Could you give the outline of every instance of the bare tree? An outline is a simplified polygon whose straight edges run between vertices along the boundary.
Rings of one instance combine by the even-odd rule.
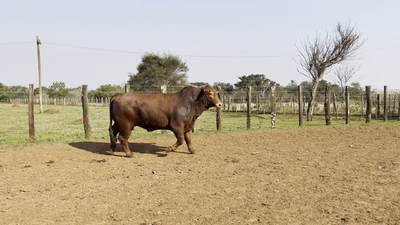
[[[332,66],[346,60],[353,59],[357,50],[367,41],[365,40],[361,40],[361,34],[355,29],[355,25],[351,27],[350,23],[345,25],[339,23],[334,27],[333,34],[329,34],[328,31],[324,39],[318,33],[316,38],[312,41],[308,38],[300,42],[302,49],[297,48],[300,56],[297,62],[300,66],[300,70],[298,67],[298,72],[310,79],[312,83],[312,87],[309,103],[308,101],[307,117],[307,121],[311,121],[312,117],[317,90],[319,83],[323,78],[326,71]]]
[[[333,81],[339,86],[342,99],[344,100],[345,96],[345,88],[350,81],[351,80],[357,78],[356,74],[360,69],[360,65],[356,64],[351,64],[353,65],[349,65],[336,67],[333,69]]]

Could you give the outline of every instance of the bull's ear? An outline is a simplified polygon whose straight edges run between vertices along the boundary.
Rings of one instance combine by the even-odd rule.
[[[203,89],[206,94],[208,94],[212,91],[211,90],[204,88]]]
[[[201,98],[205,93],[206,90],[205,90],[203,86],[201,89],[200,87],[200,90],[197,96],[195,96],[196,101],[197,100]]]

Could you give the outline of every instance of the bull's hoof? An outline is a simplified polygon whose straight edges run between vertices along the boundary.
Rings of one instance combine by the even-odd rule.
[[[168,152],[171,152],[176,150],[177,149],[172,146],[170,146],[166,148],[167,153]]]
[[[193,149],[189,149],[189,151],[191,154],[195,154],[195,150]]]

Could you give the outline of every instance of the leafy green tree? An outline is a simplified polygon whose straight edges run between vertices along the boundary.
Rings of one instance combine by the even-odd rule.
[[[209,85],[209,83],[205,82],[190,82],[190,85],[193,85],[199,87],[203,87],[207,85]]]
[[[175,55],[169,54],[158,55],[153,53],[146,53],[142,58],[141,63],[137,67],[137,74],[129,73],[129,79],[127,83],[136,88],[140,88],[142,92],[146,87],[158,87],[163,85],[172,86],[182,86],[187,85],[187,73],[189,69],[185,62],[182,61],[179,57]]]
[[[233,85],[229,83],[217,82],[216,81],[213,85],[213,88],[216,89],[217,89],[218,86],[220,86],[224,93],[225,94],[231,94],[234,89]]]
[[[46,86],[42,86],[42,93],[43,97],[48,97],[48,88]],[[39,98],[39,89],[38,87],[34,89],[34,93],[35,97]]]
[[[29,89],[27,87],[23,86],[11,86],[7,88],[10,95],[10,98],[28,98],[29,94]]]
[[[49,86],[47,91],[50,98],[68,97],[70,89],[68,88],[66,88],[66,86],[64,82],[52,82],[54,83],[50,86]]]
[[[266,78],[264,74],[250,74],[252,75],[238,77],[240,81],[234,84],[236,88],[246,88],[249,86],[255,87],[256,88],[260,91],[261,91],[263,98],[267,90],[269,90],[271,86],[275,85],[279,85],[274,81],[269,80],[271,79]]]
[[[118,85],[104,84],[106,85],[101,85],[100,87],[95,90],[88,93],[89,97],[100,98],[110,98],[117,93],[123,93],[124,91],[123,87],[122,87]]]
[[[289,84],[287,86],[283,87],[282,86],[282,90],[285,90],[288,94],[293,95],[297,95],[298,93],[298,85],[296,81],[295,80],[291,80]]]
[[[358,98],[364,94],[364,91],[359,82],[352,82],[350,86],[351,93],[350,96],[356,98]]]
[[[0,100],[10,99],[9,98],[8,87],[5,85],[1,83],[0,84]]]

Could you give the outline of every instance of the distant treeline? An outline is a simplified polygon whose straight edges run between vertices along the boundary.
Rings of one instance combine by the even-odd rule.
[[[276,87],[275,91],[277,99],[289,99],[293,96],[297,96],[297,89],[298,85],[295,81],[291,81],[288,85],[282,86],[274,82],[269,82],[268,84],[257,86],[252,84],[253,96],[265,97],[269,96],[272,83]],[[81,86],[73,88],[67,88],[64,82],[55,82],[48,87],[42,86],[43,98],[80,98],[81,94]],[[14,99],[21,99],[28,98],[28,87],[22,86],[6,86],[0,83],[0,101],[5,102]],[[121,93],[125,92],[125,86],[121,85],[104,84],[94,90],[90,90],[88,93],[89,98],[94,99],[110,98],[117,93]],[[212,85],[215,89],[221,88],[225,95],[235,99],[239,99],[245,96],[248,84],[239,82],[233,85],[229,83],[223,83],[219,82]],[[342,87],[322,80],[318,88],[318,93],[323,93],[326,87],[327,86],[331,86],[332,94],[337,95],[338,100],[344,99],[344,91]],[[161,87],[157,86],[138,86],[130,85],[130,92],[155,93],[161,93]],[[365,89],[356,82],[350,85],[352,95],[352,98],[358,98],[363,95]],[[308,98],[311,91],[312,85],[310,82],[305,81],[299,84],[303,87],[304,96]],[[167,87],[167,93],[172,93],[177,92],[185,86],[176,86],[174,87]],[[209,84],[204,82],[194,82],[187,85],[202,86]],[[39,97],[39,90],[36,86],[34,90],[35,97]]]

